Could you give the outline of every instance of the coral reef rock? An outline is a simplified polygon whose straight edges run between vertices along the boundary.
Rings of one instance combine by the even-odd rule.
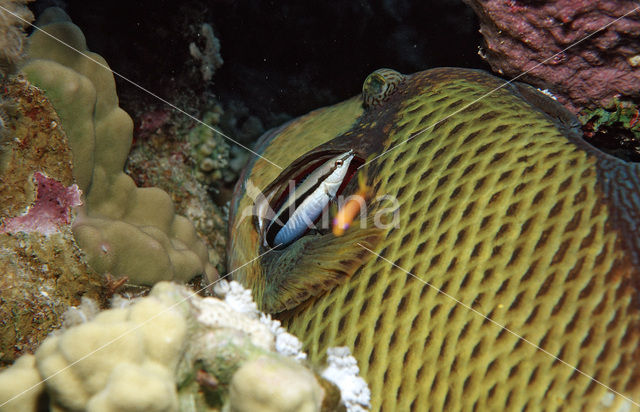
[[[104,305],[102,278],[85,263],[81,251],[75,243],[70,226],[70,206],[77,203],[78,195],[72,175],[71,154],[65,133],[59,125],[60,121],[51,105],[42,92],[21,78],[9,78],[5,84],[4,105],[11,108],[4,125],[7,138],[2,147],[3,154],[0,177],[0,365],[8,364],[24,353],[33,352],[52,330],[60,326],[64,312],[70,306],[79,304],[82,296],[89,297]]]
[[[115,299],[113,308],[96,314],[95,308],[85,302],[68,319],[70,324],[48,338],[35,354],[22,357],[11,367],[0,374],[0,410],[35,411],[37,403],[48,402],[55,410],[146,411],[222,411],[232,412],[267,411],[324,411],[347,410],[341,403],[339,388],[307,367],[300,360],[278,353],[276,349],[277,334],[272,331],[274,321],[264,315],[260,317],[246,291],[236,284],[228,285],[225,300],[200,297],[185,287],[168,282],[161,282],[155,285],[148,296],[131,301]],[[87,311],[83,317],[78,314]]]
[[[52,36],[75,48],[74,50],[38,30],[31,35],[28,49],[29,61],[22,69],[28,79],[45,91],[60,117],[62,125],[68,135],[73,154],[73,172],[78,185],[85,195],[85,204],[78,209],[78,215],[73,227],[74,237],[87,256],[90,266],[100,273],[109,273],[117,277],[128,276],[130,281],[137,284],[151,285],[161,280],[187,281],[200,273],[215,279],[215,269],[208,260],[208,250],[187,218],[175,215],[173,203],[167,193],[157,188],[137,188],[131,178],[122,171],[132,140],[133,121],[118,105],[114,77],[103,58],[88,51],[83,34],[60,9],[52,8],[43,13],[38,24]]]
[[[629,0],[564,0],[552,1],[498,0],[465,0],[475,11],[479,17],[485,42],[480,53],[489,63],[494,71],[510,77],[518,76],[526,72],[519,80],[551,91],[564,105],[575,113],[581,109],[607,106],[616,95],[631,98],[640,98],[640,42],[636,41],[640,33],[640,10],[624,16],[638,6],[637,2]]]

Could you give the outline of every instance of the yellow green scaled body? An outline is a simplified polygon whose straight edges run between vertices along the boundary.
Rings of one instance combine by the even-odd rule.
[[[329,346],[349,346],[371,390],[373,411],[482,410],[603,410],[633,404],[567,365],[571,365],[635,402],[640,402],[638,382],[639,308],[637,299],[638,263],[639,169],[633,165],[605,155],[581,141],[572,116],[557,103],[524,84],[499,88],[504,82],[481,71],[441,68],[405,76],[384,99],[356,98],[306,115],[264,135],[258,149],[263,156],[286,169],[281,171],[262,159],[253,159],[241,179],[231,210],[230,269],[238,280],[251,287],[258,304],[281,319],[290,332],[301,338],[312,360],[322,360]],[[360,170],[371,190],[366,228],[356,219],[343,236],[311,232],[281,250],[267,252],[250,211],[256,197],[303,163],[326,151],[354,150],[362,159],[376,159]],[[372,224],[375,213],[390,205],[372,200],[386,194],[398,199],[398,226],[382,229]],[[358,191],[357,178],[345,187],[345,195]]]

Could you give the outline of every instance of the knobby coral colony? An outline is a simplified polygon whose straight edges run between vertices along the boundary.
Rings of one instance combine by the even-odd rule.
[[[232,411],[236,412],[327,411],[340,410],[341,396],[350,411],[362,411],[367,402],[366,384],[357,375],[357,367],[347,348],[336,348],[330,353],[329,366],[320,376],[300,363],[305,357],[296,338],[285,332],[278,322],[258,312],[247,291],[237,284],[224,282],[224,301],[212,297],[202,298],[184,286],[166,282],[156,284],[148,296],[132,302],[121,298],[113,301],[113,308],[98,313],[97,306],[88,299],[65,314],[64,327],[46,339],[36,352],[22,357],[0,375],[0,409],[10,411],[37,411],[49,406],[52,410],[127,411],[165,412],[170,411]],[[84,360],[87,353],[92,353],[92,358]]]
[[[103,58],[88,51],[84,36],[63,11],[56,8],[49,8],[40,16],[38,25],[46,30],[53,38],[39,30],[30,35],[28,51],[29,59],[21,70],[29,81],[45,91],[60,117],[63,129],[67,132],[73,153],[74,178],[85,196],[85,204],[80,208],[73,228],[75,239],[86,254],[91,267],[101,274],[109,273],[117,277],[127,276],[132,283],[150,285],[162,280],[186,281],[203,272],[208,278],[216,277],[216,272],[208,259],[208,252],[191,223],[184,217],[175,215],[173,203],[167,193],[157,188],[137,188],[131,178],[122,171],[131,145],[133,128],[132,120],[118,105],[114,77]],[[92,59],[75,52],[71,52],[66,45],[70,45]],[[63,44],[52,38],[63,40]]]
[[[509,84],[479,70],[440,68],[403,76],[387,69],[373,73],[365,82],[363,95],[310,113],[265,134],[257,145],[261,155],[286,169],[281,172],[259,157],[252,160],[238,183],[230,214],[229,268],[238,280],[251,288],[260,307],[276,315],[290,331],[301,338],[312,360],[320,360],[331,345],[351,348],[372,391],[372,410],[519,410],[529,407],[575,410],[629,406],[629,399],[640,401],[640,373],[634,364],[640,354],[640,310],[636,304],[640,253],[638,233],[640,167],[605,154],[582,140],[577,119],[558,103],[529,86],[517,83]],[[366,217],[355,219],[341,237],[326,230],[289,231],[298,212],[310,217],[320,184],[344,167],[346,156],[361,169],[341,174],[344,197],[370,186]],[[385,194],[397,199],[397,225],[376,225],[375,216],[390,205],[377,200]],[[288,180],[297,181],[298,198],[289,214],[281,207],[292,200]],[[539,350],[495,323],[501,324],[545,351]],[[487,315],[491,321],[468,309]]]

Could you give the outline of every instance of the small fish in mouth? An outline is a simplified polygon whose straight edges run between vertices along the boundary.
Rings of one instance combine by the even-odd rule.
[[[359,187],[357,192],[353,195],[341,206],[332,222],[332,231],[335,236],[342,236],[352,223],[355,218],[366,206],[366,202],[370,197],[370,193],[372,188],[367,185],[363,174],[358,174],[358,181]]]
[[[355,156],[353,149],[327,159],[314,162],[310,167],[294,178],[289,178],[285,175],[283,179],[278,179],[276,185],[261,201],[256,203],[256,214],[259,228],[263,231],[264,247],[277,248],[285,247],[299,238],[310,229],[316,229],[315,224],[323,212],[327,213],[329,204],[335,199],[339,192],[348,182],[355,168],[351,167]],[[269,201],[278,197],[274,209],[269,205]]]

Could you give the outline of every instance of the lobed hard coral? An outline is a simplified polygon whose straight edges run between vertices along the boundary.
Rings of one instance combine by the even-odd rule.
[[[125,169],[126,173],[132,178],[138,187],[157,187],[167,192],[174,203],[177,213],[186,217],[191,221],[200,235],[204,238],[209,250],[209,260],[214,265],[220,264],[223,259],[226,242],[225,230],[226,222],[223,213],[215,203],[206,186],[197,178],[195,162],[191,155],[191,146],[177,129],[181,127],[170,122],[167,127],[163,127],[135,141],[127,158]]]
[[[225,300],[199,297],[185,287],[167,282],[157,283],[147,297],[131,301],[115,300],[111,309],[96,314],[95,308],[85,302],[68,317],[64,328],[47,339],[35,354],[22,357],[10,368],[0,374],[0,411],[11,410],[35,411],[38,403],[49,403],[55,410],[138,411],[209,411],[246,412],[258,410],[269,411],[328,411],[343,410],[338,388],[291,356],[280,354],[277,349],[278,332],[273,331],[275,321],[265,317],[259,318],[249,294],[236,283],[228,284]]]
[[[632,11],[639,6],[637,2],[629,0],[464,0],[474,9],[480,20],[480,31],[483,35],[485,43],[480,53],[497,73],[510,77],[521,76],[519,80],[550,91],[568,108],[576,114],[582,109],[608,106],[614,97],[619,96],[629,99],[640,99],[640,43],[636,41],[640,33],[640,10]]]
[[[39,26],[48,33],[85,54],[80,54],[39,31],[31,35],[28,48],[29,60],[22,70],[29,80],[45,91],[60,116],[63,129],[67,132],[73,153],[74,178],[85,195],[83,206],[78,209],[78,215],[73,227],[74,237],[87,256],[89,263],[96,271],[118,277],[127,276],[132,283],[150,285],[161,280],[187,281],[200,273],[215,279],[216,271],[209,261],[207,249],[190,222],[185,217],[174,215],[174,207],[168,194],[157,188],[137,188],[131,178],[122,171],[132,140],[132,120],[118,105],[114,79],[105,61],[98,55],[88,51],[84,37],[79,28],[71,23],[62,10],[53,8],[43,12]]]
[[[245,103],[235,100],[231,100],[225,107],[220,116],[219,121],[219,126],[240,142],[246,145],[253,144],[266,130],[261,119],[254,114]],[[291,116],[282,113],[278,114],[271,113],[270,123],[276,125],[280,125],[291,119]]]
[[[134,142],[128,155],[125,170],[138,187],[156,187],[168,192],[174,204],[177,213],[189,219],[207,244],[210,263],[222,270],[221,264],[225,252],[226,238],[226,221],[223,213],[214,201],[207,186],[198,179],[197,166],[192,153],[192,148],[187,139],[186,122],[179,116],[174,116],[161,127],[154,129],[138,130],[134,137]],[[153,109],[154,114],[161,111]],[[146,117],[148,111],[141,116]]]
[[[5,0],[0,3],[0,79],[15,71],[16,67],[22,60],[24,56],[23,47],[25,40],[25,36],[24,29],[32,22],[34,17],[30,10],[25,5],[34,0]]]

